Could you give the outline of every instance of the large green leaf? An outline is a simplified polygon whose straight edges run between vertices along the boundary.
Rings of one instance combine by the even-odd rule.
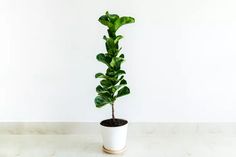
[[[106,15],[102,15],[104,16],[101,16],[98,20],[100,23],[110,28],[111,27],[113,27],[113,25],[109,20],[108,16]]]
[[[107,92],[100,92],[98,95],[102,96],[105,100],[106,98],[106,101],[110,103],[111,101],[112,103],[112,99],[113,99],[111,94],[113,93]]]
[[[111,63],[110,61],[110,66],[116,70],[119,70],[122,62],[124,61],[124,58],[118,57],[113,57]]]
[[[113,56],[116,56],[118,54],[119,50],[118,48],[119,48],[118,42],[120,38],[121,40],[121,37],[117,37],[115,40],[112,38],[104,36],[103,39],[106,40],[106,44],[105,42],[107,52]]]
[[[114,83],[110,80],[104,79],[100,81],[101,85],[106,88],[108,88],[112,86],[113,84]]]
[[[106,71],[106,75],[112,77],[116,76],[115,75],[115,71],[111,68],[108,68]]]
[[[102,86],[98,85],[96,88],[96,92],[98,93],[102,93],[106,92],[103,88]]]
[[[114,23],[118,18],[119,20],[119,16],[116,14],[109,14],[108,10],[106,13],[106,15],[111,23]]]
[[[124,86],[127,85],[127,81],[123,79],[123,80],[120,81],[119,85],[113,86],[112,89],[113,94],[114,93],[119,89]]]
[[[118,91],[118,92],[116,96],[116,98],[129,94],[130,92],[129,88],[126,86],[122,88]]]
[[[105,55],[106,54],[101,53],[99,54],[98,54],[96,58],[97,58],[97,60],[107,65],[108,66],[110,66],[111,58],[110,57]]]
[[[122,75],[117,79],[116,84],[120,82],[122,79],[123,81],[124,75]]]
[[[125,74],[127,73],[123,70],[119,70],[117,71],[116,71],[115,75],[118,76],[123,75],[121,74]]]
[[[96,92],[97,90],[98,95],[102,96],[103,98],[104,99],[108,102],[112,102],[113,100],[113,96],[112,95],[114,94],[109,91],[105,89],[99,85],[99,86],[96,87]]]
[[[111,77],[115,77],[115,78],[121,75],[125,74],[127,73],[123,70],[116,70],[109,68],[108,68],[106,72],[106,76],[107,75]]]
[[[102,78],[112,81],[116,81],[116,78],[114,77],[107,76],[101,73],[97,73],[95,76],[95,78]]]
[[[115,31],[116,31],[122,26],[126,24],[134,23],[135,21],[136,20],[132,17],[129,17],[126,16],[122,17],[116,20],[113,26],[114,30]]]
[[[99,108],[102,107],[107,104],[110,103],[107,99],[101,96],[97,96],[95,99],[96,108],[97,107]]]

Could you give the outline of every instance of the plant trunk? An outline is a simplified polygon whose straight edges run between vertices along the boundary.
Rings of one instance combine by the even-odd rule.
[[[113,121],[115,121],[114,110],[114,104],[110,104],[112,105],[112,117]]]

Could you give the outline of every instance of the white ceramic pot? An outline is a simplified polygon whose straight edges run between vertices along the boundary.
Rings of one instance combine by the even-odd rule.
[[[101,129],[103,142],[103,150],[104,148],[106,152],[111,153],[117,153],[122,152],[124,151],[126,147],[126,143],[127,133],[128,123],[124,124],[126,125],[114,127],[109,127],[101,125]]]

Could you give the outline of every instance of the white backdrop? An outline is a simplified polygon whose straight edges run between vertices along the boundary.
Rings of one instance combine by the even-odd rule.
[[[124,0],[4,0],[0,0],[0,121],[99,121],[110,116],[110,106],[99,109],[95,108],[94,101],[95,91],[98,81],[94,77],[94,73],[105,71],[105,66],[95,60],[96,53],[104,52],[105,48],[102,37],[106,32],[106,28],[97,22],[98,17],[108,10],[112,13],[117,13],[121,15],[129,15],[136,18],[136,23],[122,28],[119,33],[125,36],[121,43],[126,57],[126,62],[123,67],[127,72],[126,76],[132,94],[117,101],[116,106],[117,117],[125,118],[133,122],[236,122],[236,22],[236,1],[231,0]]]

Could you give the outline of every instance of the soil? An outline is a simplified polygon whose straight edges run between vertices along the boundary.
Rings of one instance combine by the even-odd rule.
[[[107,120],[103,120],[100,124],[103,126],[110,127],[115,127],[122,126],[128,123],[128,121],[123,119],[113,119],[115,120],[111,119],[105,119]]]

